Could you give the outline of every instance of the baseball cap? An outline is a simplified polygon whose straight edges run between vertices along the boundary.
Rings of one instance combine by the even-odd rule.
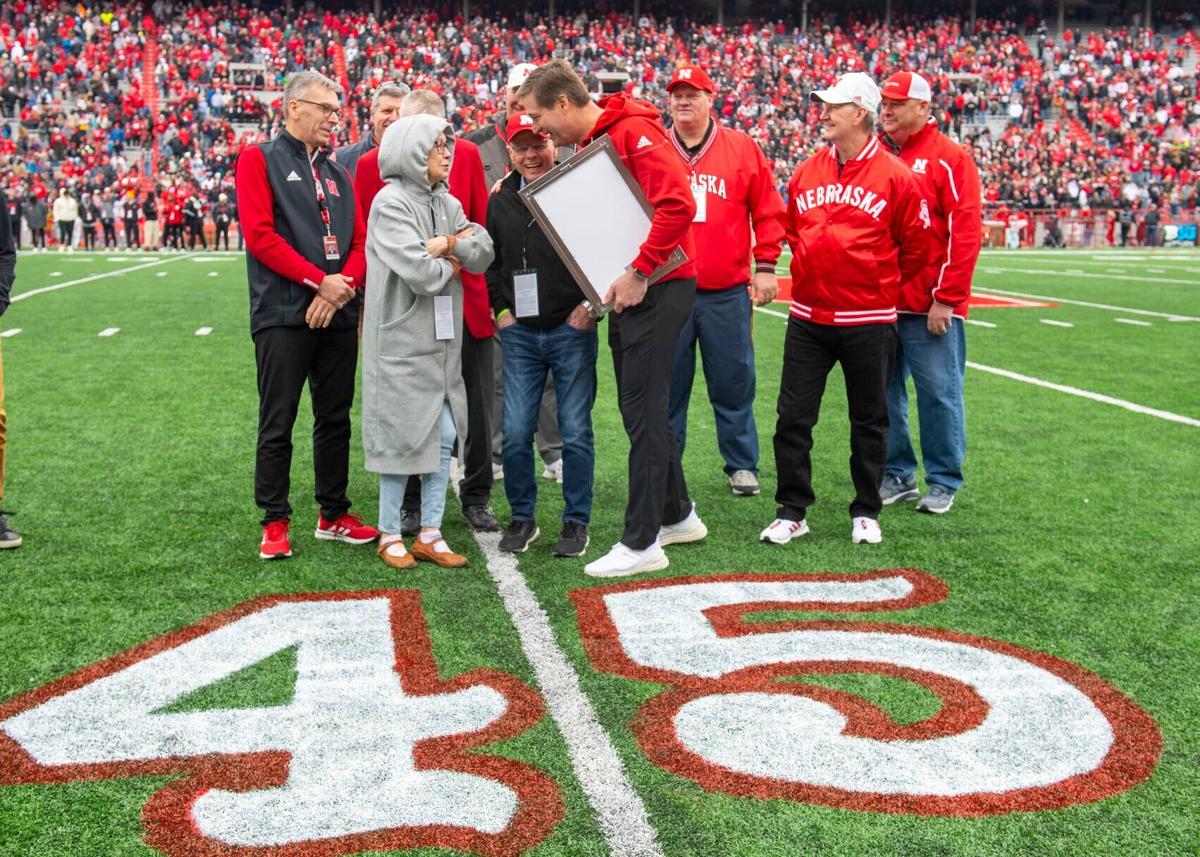
[[[715,93],[715,86],[707,74],[702,68],[695,66],[684,66],[676,69],[666,89],[669,93],[675,85],[684,84],[689,85],[699,90]]]
[[[860,72],[850,72],[838,78],[834,86],[823,90],[817,90],[810,93],[810,100],[821,101],[830,104],[839,104],[852,103],[864,108],[873,114],[878,113],[881,100],[879,88],[867,74]]]
[[[932,92],[928,81],[919,74],[912,72],[897,72],[889,77],[882,86],[881,93],[883,97],[899,100],[915,99],[928,102],[932,100]]]
[[[532,72],[538,67],[531,63],[520,63],[511,68],[508,75],[506,84],[509,89],[515,89],[523,84],[531,72]]]
[[[532,133],[540,139],[548,139],[548,135],[535,131],[533,121],[527,112],[513,113],[508,119],[506,127],[505,139],[510,142],[515,135],[524,132]]]

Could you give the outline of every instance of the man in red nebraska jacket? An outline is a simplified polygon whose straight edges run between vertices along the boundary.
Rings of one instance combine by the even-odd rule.
[[[698,287],[696,303],[677,344],[671,391],[671,424],[681,455],[685,444],[688,407],[695,373],[695,347],[699,344],[708,394],[715,414],[718,446],[734,496],[758,495],[758,435],[753,411],[756,378],[751,318],[751,290],[758,306],[773,301],[777,288],[775,269],[784,236],[785,205],[775,185],[772,169],[758,144],[742,131],[720,126],[711,116],[715,87],[703,68],[687,66],[677,69],[667,87],[672,125],[669,141],[689,171],[697,208],[692,228],[697,250]],[[755,271],[751,280],[750,259],[754,259]]]
[[[477,531],[499,531],[499,523],[488,506],[493,482],[491,447],[491,404],[495,396],[493,361],[493,336],[495,332],[484,276],[464,270],[461,274],[464,297],[464,321],[467,329],[463,338],[462,370],[468,403],[468,430],[463,457],[464,477],[459,485],[463,520]],[[448,190],[462,205],[467,218],[475,223],[486,223],[488,191],[481,159],[476,145],[459,137],[455,143]],[[383,185],[378,166],[379,149],[375,146],[358,159],[354,180],[356,197],[364,222],[368,221],[372,202]],[[444,101],[430,89],[411,91],[403,97],[399,113],[400,117],[426,113],[445,119]],[[408,479],[402,517],[402,535],[415,535],[419,529],[420,478]]]
[[[352,184],[346,170],[328,158],[328,140],[340,113],[339,86],[316,71],[304,71],[290,77],[284,93],[285,127],[273,141],[245,148],[238,158],[235,175],[240,226],[245,235],[250,292],[251,332],[255,345],[260,403],[254,498],[264,512],[260,556],[265,559],[289,557],[291,435],[304,385],[307,379],[314,410],[315,498],[320,507],[316,538],[363,544],[373,541],[379,533],[348,512],[351,503],[346,496],[357,355],[358,287],[365,279],[365,230],[354,201]]]
[[[898,301],[898,347],[888,395],[890,421],[887,464],[880,494],[884,505],[917,498],[917,462],[908,427],[907,378],[911,375],[916,389],[922,453],[928,492],[917,504],[917,511],[941,514],[948,512],[963,481],[962,465],[967,443],[963,389],[966,358],[965,327],[973,273],[982,243],[982,210],[979,173],[969,154],[939,131],[930,111],[932,93],[927,81],[914,72],[899,72],[888,79],[882,88],[882,138],[911,169],[929,207],[934,247],[925,270],[902,287]]]
[[[830,144],[799,165],[788,186],[787,240],[792,248],[793,298],[788,325],[774,445],[778,477],[776,520],[761,533],[760,539],[781,545],[807,533],[806,510],[814,501],[811,474],[812,427],[816,424],[828,373],[837,362],[843,369],[851,427],[851,474],[857,494],[850,507],[854,543],[882,541],[878,520],[881,503],[879,490],[887,452],[888,411],[886,397],[896,339],[896,306],[900,289],[923,271],[929,255],[929,212],[908,167],[888,152],[872,132],[880,101],[879,87],[864,73],[848,73],[831,88],[810,94],[821,103],[822,134]]]
[[[696,253],[690,228],[696,209],[687,171],[669,143],[655,107],[619,93],[593,103],[582,80],[567,63],[557,59],[532,71],[518,92],[518,98],[534,122],[534,131],[548,133],[556,146],[585,145],[606,133],[654,209],[649,234],[627,270],[610,285],[604,300],[616,310],[609,320],[609,343],[612,350],[622,417],[630,443],[628,467],[629,491],[623,536],[609,554],[586,565],[585,572],[595,576],[614,576],[667,568],[668,560],[662,545],[696,541],[708,534],[689,499],[678,448],[669,425],[669,390],[676,343],[696,300]],[[667,261],[677,247],[682,247],[689,260],[651,287],[647,278]]]

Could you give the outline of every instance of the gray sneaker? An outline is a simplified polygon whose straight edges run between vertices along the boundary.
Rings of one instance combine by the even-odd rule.
[[[737,470],[729,477],[729,481],[732,491],[735,496],[755,496],[760,494],[760,488],[759,483],[754,473],[748,470]]]
[[[934,514],[944,514],[950,510],[955,498],[955,492],[939,485],[930,485],[927,494],[921,498],[916,507],[916,511]]]
[[[915,479],[904,480],[892,475],[885,475],[880,488],[880,495],[883,506],[890,505],[898,502],[916,499],[919,495]]]

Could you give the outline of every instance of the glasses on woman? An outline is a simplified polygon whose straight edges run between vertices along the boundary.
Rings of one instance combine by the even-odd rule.
[[[434,142],[433,150],[445,153],[451,149],[449,143],[446,139],[442,138]]]
[[[343,109],[337,105],[331,105],[326,103],[318,102],[306,99],[299,98],[294,100],[312,105],[318,107],[321,111],[324,118],[328,118],[332,116],[340,118]]]

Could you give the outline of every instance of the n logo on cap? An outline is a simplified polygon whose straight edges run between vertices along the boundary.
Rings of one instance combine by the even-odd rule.
[[[692,69],[688,68],[683,68],[678,70],[677,77],[681,80],[690,80],[692,76]]]

